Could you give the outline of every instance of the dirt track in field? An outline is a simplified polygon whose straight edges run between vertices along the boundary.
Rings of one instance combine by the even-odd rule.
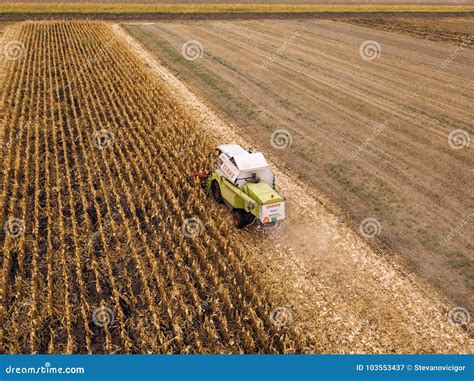
[[[308,349],[318,352],[473,352],[474,348],[468,332],[447,322],[447,313],[451,307],[429,286],[396,260],[385,253],[377,253],[348,227],[343,216],[333,211],[338,209],[322,194],[315,193],[314,188],[299,183],[297,176],[280,161],[281,155],[267,148],[265,152],[275,168],[280,190],[288,199],[289,220],[281,229],[263,235],[250,229],[242,235],[252,242],[261,260],[262,275],[266,278],[269,291],[280,295],[284,302],[282,306],[291,312],[293,324],[306,335],[310,343]],[[119,26],[114,24],[115,32],[126,40],[149,68],[159,76],[193,113],[202,127],[218,141],[225,142],[235,141],[247,146],[256,146],[254,138],[260,131],[243,129],[217,115],[215,111],[205,104],[167,69]],[[178,35],[190,27],[185,25],[160,26],[160,36]],[[233,63],[246,62],[252,59],[252,50],[246,51],[246,56],[237,53],[241,44],[234,43]],[[219,28],[219,36],[225,39],[226,33],[239,34],[238,28],[214,24],[212,29]],[[205,32],[198,26],[192,31],[194,38],[203,38]],[[215,53],[219,50],[217,44],[211,47],[209,39],[206,46]],[[246,83],[249,95],[253,94],[251,84]],[[254,64],[261,64],[261,57]],[[284,78],[278,77],[281,84]]]

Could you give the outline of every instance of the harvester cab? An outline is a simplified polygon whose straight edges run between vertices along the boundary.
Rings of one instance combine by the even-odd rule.
[[[257,221],[259,227],[270,227],[285,219],[285,199],[275,190],[275,177],[266,160],[261,152],[254,152],[247,150],[236,144],[226,144],[218,147],[216,166],[213,172],[207,177],[206,186],[213,198],[219,203],[225,204],[231,208],[234,222],[236,227],[243,228]]]

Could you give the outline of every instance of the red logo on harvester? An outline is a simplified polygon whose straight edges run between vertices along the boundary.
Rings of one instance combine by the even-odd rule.
[[[235,177],[234,176],[234,174],[232,170],[224,163],[222,167],[223,171],[231,178]]]
[[[277,204],[266,205],[266,208],[269,209],[276,208],[280,206],[280,203],[275,203]]]

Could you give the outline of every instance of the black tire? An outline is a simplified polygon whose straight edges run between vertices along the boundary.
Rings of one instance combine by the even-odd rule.
[[[221,193],[219,185],[216,180],[213,180],[211,184],[211,192],[212,196],[217,203],[221,204],[223,203],[223,199]]]
[[[232,213],[234,224],[238,229],[242,229],[247,226],[251,224],[254,221],[255,217],[253,214],[245,212],[244,210],[240,209],[234,209]]]
[[[255,219],[255,216],[251,213],[245,213],[244,222],[245,222],[245,226],[247,226],[253,223]]]

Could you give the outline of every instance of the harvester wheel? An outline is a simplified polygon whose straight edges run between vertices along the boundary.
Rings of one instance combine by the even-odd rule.
[[[211,189],[212,195],[214,199],[217,203],[221,204],[223,203],[223,199],[221,194],[219,184],[214,179],[211,184]]]
[[[234,224],[237,228],[241,229],[249,225],[254,221],[255,217],[253,214],[245,212],[244,210],[240,209],[234,209],[232,213]]]

